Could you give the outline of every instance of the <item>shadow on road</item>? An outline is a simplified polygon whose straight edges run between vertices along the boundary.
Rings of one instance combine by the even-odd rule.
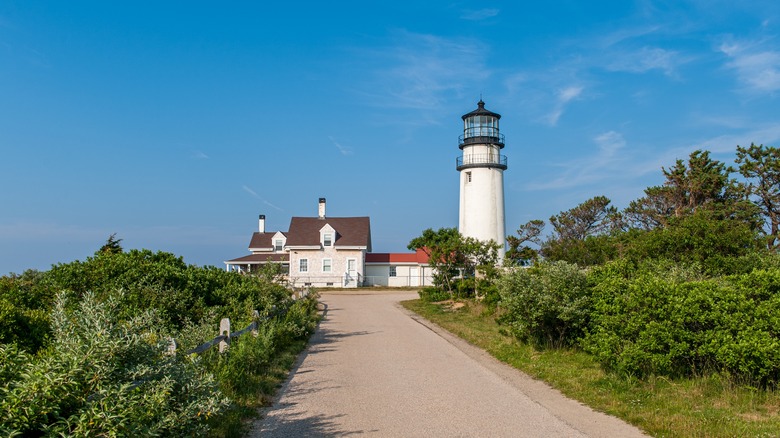
[[[288,413],[266,417],[271,410],[280,412],[284,412],[296,404],[294,400],[301,396],[326,390],[340,388],[336,386],[327,386],[324,381],[316,385],[296,386],[292,381],[295,375],[307,374],[318,371],[311,369],[300,369],[306,358],[310,355],[336,350],[339,342],[345,338],[369,335],[377,332],[368,331],[340,332],[323,326],[329,312],[340,310],[325,306],[322,319],[311,339],[307,348],[303,351],[290,372],[290,376],[277,395],[276,401],[270,409],[266,409],[262,418],[256,424],[249,436],[276,437],[321,437],[346,436],[376,432],[376,430],[361,430],[349,431],[339,429],[337,419],[345,415],[333,415],[329,416],[316,414],[309,415],[294,413]]]
[[[376,430],[360,430],[348,431],[339,428],[335,420],[345,415],[334,415],[330,416],[320,415],[307,416],[299,415],[291,415],[284,418],[278,418],[268,427],[264,427],[260,434],[253,436],[272,437],[328,437],[357,435],[372,432],[376,432]]]

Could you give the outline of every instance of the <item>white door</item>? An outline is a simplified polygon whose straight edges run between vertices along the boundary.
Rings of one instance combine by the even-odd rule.
[[[348,259],[347,262],[347,277],[345,282],[345,286],[346,285],[350,284],[351,281],[355,279],[356,271],[356,260],[354,259]]]
[[[418,268],[416,267],[410,267],[410,280],[409,278],[410,283],[409,285],[413,287],[419,286],[419,279]]]

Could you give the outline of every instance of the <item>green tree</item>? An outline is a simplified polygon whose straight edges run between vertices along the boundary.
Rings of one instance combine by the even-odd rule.
[[[618,211],[614,206],[610,206],[611,200],[604,196],[597,196],[586,201],[571,209],[550,217],[550,223],[554,230],[553,239],[560,240],[584,240],[586,237],[610,232],[618,221],[617,220]]]
[[[116,233],[112,233],[109,237],[104,245],[97,251],[96,255],[103,254],[115,254],[123,252],[121,244],[122,239],[116,239]]]
[[[774,147],[751,144],[748,148],[737,146],[737,157],[736,162],[739,166],[739,172],[749,181],[746,187],[749,195],[753,197],[753,201],[761,211],[764,218],[766,242],[768,249],[776,252],[779,245],[778,240],[780,233],[780,149]]]
[[[483,289],[489,288],[498,276],[499,272],[497,268],[498,262],[498,252],[500,245],[493,240],[485,241],[470,237],[463,238],[464,249],[466,253],[466,263],[463,270],[465,274],[474,277],[474,290],[475,296],[479,298],[483,295]]]
[[[491,278],[495,276],[495,267],[497,263],[499,245],[495,241],[483,242],[474,238],[462,236],[456,228],[441,228],[436,231],[430,228],[423,231],[422,235],[415,238],[408,245],[409,250],[423,250],[429,256],[429,264],[433,269],[433,277],[434,285],[445,290],[452,295],[455,287],[455,277],[461,275],[474,277],[479,272],[483,278]]]
[[[435,231],[429,227],[419,236],[411,240],[408,246],[409,250],[423,250],[429,258],[429,264],[433,269],[433,281],[435,286],[445,289],[452,295],[453,289],[453,279],[458,273],[458,269],[466,265],[466,254],[464,250],[462,237],[456,228],[441,228]]]
[[[661,168],[666,180],[662,186],[647,187],[644,197],[632,202],[623,214],[629,227],[647,230],[669,226],[672,219],[688,216],[701,209],[708,209],[716,217],[743,221],[752,226],[757,226],[758,210],[748,202],[745,195],[746,191],[745,186],[730,177],[734,169],[717,160],[712,159],[708,151],[697,150],[691,153],[687,161],[678,159],[672,168]]]
[[[518,228],[516,236],[510,235],[506,237],[507,243],[509,248],[506,254],[505,262],[508,264],[516,264],[521,261],[536,259],[539,251],[527,245],[527,243],[532,243],[538,245],[542,245],[541,236],[545,226],[545,221],[538,220],[532,220],[522,225]]]
[[[670,217],[674,217],[675,206],[672,200],[671,191],[668,187],[662,186],[649,187],[644,190],[645,196],[631,202],[627,208],[623,211],[623,216],[629,228],[644,230],[650,230],[663,227],[667,225]]]
[[[679,217],[691,213],[700,207],[721,201],[728,197],[728,190],[730,186],[729,174],[735,170],[721,162],[710,158],[709,151],[697,150],[690,154],[687,164],[679,158],[671,169],[662,168],[663,173],[667,180],[665,186],[668,190],[668,195],[674,208],[674,216]]]
[[[541,253],[544,257],[553,260],[562,260],[583,265],[600,264],[616,256],[617,248],[613,241],[612,235],[621,231],[623,227],[621,216],[615,207],[610,205],[611,201],[603,196],[596,196],[573,208],[551,217],[550,222],[554,229],[552,235],[542,244]]]

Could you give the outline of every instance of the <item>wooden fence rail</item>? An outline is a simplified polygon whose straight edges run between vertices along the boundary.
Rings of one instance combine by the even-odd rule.
[[[230,322],[229,318],[223,318],[220,323],[219,335],[210,341],[204,343],[186,352],[185,354],[200,354],[208,350],[218,344],[220,353],[226,351],[229,346],[230,339],[238,337],[251,331],[257,337],[260,323],[271,319],[275,317],[285,315],[288,309],[277,312],[276,306],[272,306],[271,311],[267,316],[260,318],[259,311],[255,310],[253,314],[254,321],[244,329],[231,333],[230,330]],[[169,344],[167,354],[171,356],[176,356],[177,344],[175,338],[168,338]],[[309,295],[309,289],[301,289],[297,291],[293,289],[293,299],[296,300],[304,298]],[[136,388],[147,380],[136,380],[128,387],[128,391]],[[87,399],[91,401],[100,395],[96,393],[89,396]]]
[[[282,316],[287,313],[287,309],[277,312],[276,306],[272,306],[271,312],[267,316],[260,318],[259,312],[255,309],[253,317],[254,321],[244,329],[231,333],[231,324],[229,318],[223,318],[220,322],[219,335],[213,339],[187,351],[185,354],[200,354],[208,350],[216,345],[219,345],[220,354],[228,349],[231,339],[250,332],[255,336],[257,336],[260,323],[268,320],[277,316]],[[309,289],[301,289],[297,291],[294,289],[292,295],[294,300],[305,298],[309,293]],[[175,355],[177,346],[175,339],[170,338],[170,345],[168,351],[169,355]]]

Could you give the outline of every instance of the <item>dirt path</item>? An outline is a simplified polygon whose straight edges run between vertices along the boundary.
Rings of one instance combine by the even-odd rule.
[[[567,437],[589,436],[620,437],[642,436],[640,431],[614,418],[596,412],[561,395],[548,387],[497,361],[482,351],[415,317],[397,304],[400,300],[417,298],[415,293],[372,293],[325,294],[321,300],[328,305],[327,313],[291,378],[280,392],[280,397],[256,424],[250,436],[285,437],[364,435],[383,437]]]

